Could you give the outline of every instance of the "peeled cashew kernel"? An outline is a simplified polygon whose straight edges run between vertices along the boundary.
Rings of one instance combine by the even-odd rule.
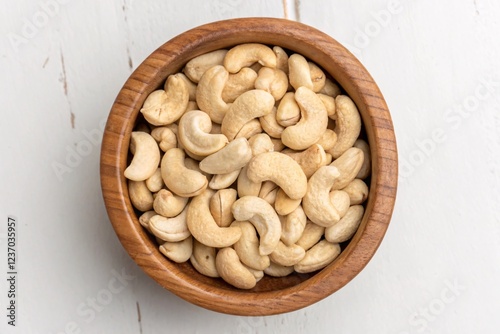
[[[239,96],[245,92],[254,89],[255,80],[257,79],[258,75],[255,71],[247,67],[243,67],[239,72],[234,74],[230,74],[224,88],[222,92],[222,99],[227,103],[232,103]]]
[[[213,122],[220,124],[229,108],[229,106],[222,98],[222,92],[228,79],[228,73],[223,66],[218,65],[208,69],[202,76],[198,85],[196,96],[196,101],[200,109],[208,114]]]
[[[197,155],[203,156],[207,156],[216,152],[223,148],[228,142],[228,140],[224,134],[209,134],[213,123],[207,113],[199,110],[192,110],[183,115],[179,122],[179,139],[185,149]]]
[[[193,82],[183,73],[177,73],[177,76],[184,81],[185,84],[188,89],[189,95],[189,101],[192,102],[196,100],[196,96],[197,84]]]
[[[143,132],[135,131],[131,133],[130,146],[130,150],[135,153],[130,164],[125,170],[124,175],[127,179],[134,181],[144,181],[153,175],[157,169],[160,159],[160,152],[157,144],[153,137],[147,133]]]
[[[187,204],[189,198],[181,197],[177,196],[165,189],[161,189],[157,194],[154,200],[153,205],[154,210],[159,214],[165,217],[169,218],[174,217],[180,214],[183,210]]]
[[[260,123],[258,119],[252,119],[252,120],[246,123],[238,132],[235,137],[235,139],[240,138],[244,138],[248,139],[253,136],[262,132],[262,128]]]
[[[273,47],[273,52],[274,52],[276,56],[277,62],[276,68],[282,71],[283,71],[287,76],[289,71],[288,62],[288,56],[282,47],[276,46]]]
[[[366,183],[362,180],[358,179],[355,179],[344,188],[342,190],[348,194],[350,199],[350,204],[352,205],[356,205],[364,203],[368,197],[369,189]]]
[[[191,234],[187,226],[187,220],[186,222],[188,205],[179,215],[173,218],[169,218],[158,215],[151,217],[149,221],[149,225],[151,233],[157,237],[165,241],[173,242],[177,242],[188,238]]]
[[[255,89],[246,92],[239,96],[230,107],[221,123],[222,124],[221,131],[230,141],[234,139],[243,126],[250,121],[256,118],[269,114],[272,110],[274,106],[274,99],[271,94],[264,91]]]
[[[222,65],[224,58],[227,54],[227,50],[221,49],[204,54],[196,57],[190,60],[185,66],[183,70],[187,77],[193,82],[198,83],[205,72],[209,69],[217,65]]]
[[[155,193],[161,190],[164,185],[163,178],[162,180],[161,174],[161,170],[162,169],[158,168],[157,169],[153,175],[148,178],[145,182],[148,189],[153,193]]]
[[[289,80],[292,87],[297,90],[301,87],[305,87],[312,90],[313,86],[309,65],[307,60],[302,55],[298,54],[293,54],[288,58],[289,70]]]
[[[213,189],[214,190],[218,190],[230,187],[238,178],[241,171],[241,169],[237,169],[237,170],[224,174],[218,174],[214,175],[209,183],[209,188]]]
[[[325,238],[330,242],[335,243],[339,243],[344,242],[350,239],[354,234],[358,228],[360,224],[363,217],[364,211],[364,207],[360,205],[354,205],[349,208],[346,214],[338,223],[333,226],[326,228],[325,233]]]
[[[323,94],[317,93],[318,97],[320,98],[324,105],[327,111],[328,117],[333,120],[337,119],[336,118],[336,114],[335,99],[332,97],[325,94]]]
[[[370,148],[367,142],[361,139],[356,140],[356,141],[353,146],[362,150],[364,155],[363,163],[359,172],[356,176],[356,178],[363,179],[367,178],[370,174],[371,172],[371,157]]]
[[[261,153],[270,152],[274,151],[274,145],[270,138],[267,134],[263,133],[260,133],[255,135],[248,139],[248,141],[252,151],[252,155],[255,156]]]
[[[220,277],[216,267],[215,261],[216,257],[216,248],[212,247],[206,246],[194,239],[193,242],[193,249],[192,254],[190,258],[190,262],[197,271],[202,274],[209,277]]]
[[[187,226],[192,235],[200,242],[208,246],[220,248],[231,246],[239,240],[241,236],[241,229],[233,227],[219,227],[212,216],[209,208],[210,200],[214,193],[212,189],[207,189],[203,192],[192,199],[188,207],[187,216]]]
[[[191,197],[200,194],[208,185],[208,181],[206,177],[199,172],[187,168],[184,163],[185,154],[183,150],[175,148],[166,152],[163,157],[161,163],[161,171],[163,180],[169,189],[177,195],[183,197]]]
[[[147,187],[145,181],[136,181],[128,180],[128,187],[129,195],[133,206],[137,209],[143,212],[151,210],[153,207],[153,195]]]
[[[193,243],[192,237],[189,237],[181,241],[175,242],[166,242],[160,245],[159,249],[162,254],[171,260],[177,263],[181,263],[185,262],[190,259],[191,255],[192,255]]]
[[[309,178],[321,167],[327,165],[327,160],[325,152],[321,145],[315,144],[304,151],[300,152],[287,150],[281,152],[289,156],[297,162],[303,171],[306,177]]]
[[[248,165],[247,176],[253,182],[262,182],[267,180],[272,181],[278,185],[291,199],[298,199],[303,198],[307,190],[307,179],[304,173],[298,163],[288,156],[278,152],[266,152],[258,155],[251,159]]]
[[[305,87],[299,87],[295,93],[295,98],[301,110],[301,118],[298,123],[285,129],[282,134],[281,139],[286,146],[296,150],[304,150],[318,141],[327,128],[328,122],[328,116],[325,107],[318,96],[311,90]]]
[[[201,170],[211,174],[226,174],[240,169],[245,166],[252,157],[252,152],[248,141],[244,138],[237,138],[229,143],[222,149],[217,152],[206,157],[200,162],[199,166]]]
[[[307,251],[305,257],[298,263],[294,267],[295,271],[301,273],[307,273],[315,271],[321,269],[325,267],[332,262],[340,254],[341,250],[340,245],[331,243],[326,240],[322,240],[317,244]]]
[[[276,118],[277,108],[273,107],[271,112],[268,114],[264,116],[259,119],[263,130],[271,137],[276,138],[281,138],[282,133],[284,129],[277,121]]]
[[[276,114],[276,120],[278,124],[284,127],[292,126],[298,123],[300,119],[301,115],[300,109],[295,99],[295,93],[291,92],[287,92],[283,97],[279,103]]]
[[[278,214],[278,215],[282,215],[285,216],[289,214],[295,210],[299,207],[301,203],[301,199],[292,199],[289,197],[287,195],[282,189],[279,189],[276,195],[276,198],[274,204],[275,209]]]
[[[233,221],[233,217],[232,213],[231,208],[237,198],[237,193],[235,189],[230,188],[228,189],[222,189],[218,191],[214,194],[210,200],[209,206],[210,212],[215,221],[219,227],[228,227]]]
[[[263,270],[270,265],[270,261],[269,256],[265,255],[261,255],[259,252],[259,240],[257,236],[257,233],[254,227],[250,222],[246,221],[236,221],[231,224],[231,226],[239,227],[242,231],[242,236],[233,246],[235,250],[238,255],[241,262],[251,268],[258,270]]]
[[[303,248],[294,244],[289,246],[285,245],[281,240],[275,250],[269,255],[272,262],[284,266],[292,266],[296,264],[304,258],[306,252]]]
[[[332,204],[336,209],[339,214],[340,218],[344,217],[348,210],[350,206],[350,198],[348,194],[344,191],[340,190],[334,190],[329,193],[330,200]]]
[[[173,148],[177,147],[177,137],[173,130],[167,127],[157,127],[151,131],[151,136],[155,139],[159,146],[162,151],[165,152],[170,149]]]
[[[307,251],[308,250],[320,241],[324,234],[325,228],[314,223],[308,220],[306,224],[303,232],[301,238],[295,243],[302,248]]]
[[[312,90],[317,93],[318,92],[322,90],[325,85],[326,81],[326,76],[322,70],[319,66],[312,62],[308,62],[312,84]]]
[[[282,224],[281,239],[285,245],[290,246],[296,243],[301,237],[304,231],[307,222],[307,218],[301,206],[299,207],[282,219],[281,222]]]
[[[223,63],[228,72],[233,73],[237,73],[244,67],[248,67],[257,62],[265,67],[276,68],[277,62],[276,56],[272,49],[271,49],[265,45],[256,43],[247,43],[238,45],[230,49],[226,55]]]
[[[274,68],[264,67],[259,70],[257,79],[255,81],[255,88],[258,89],[263,90],[271,94],[276,101],[280,100],[284,96],[287,91],[288,87],[288,78],[285,72],[281,70]]]
[[[336,122],[336,126],[334,130],[337,134],[337,141],[334,147],[329,151],[335,159],[339,157],[348,149],[352,147],[359,136],[361,128],[361,118],[357,108],[353,101],[348,96],[340,95],[335,98],[337,119]]]
[[[149,226],[149,222],[150,218],[157,214],[155,211],[151,210],[152,211],[147,211],[142,214],[138,219],[140,224],[149,231],[150,231]]]
[[[238,177],[237,182],[237,187],[238,195],[239,197],[248,196],[258,196],[261,189],[262,183],[260,182],[253,182],[249,179],[247,175],[248,165],[245,165],[241,171]]]
[[[270,204],[258,197],[252,196],[246,196],[237,200],[232,206],[232,210],[234,218],[239,221],[249,221],[254,225],[260,236],[260,242],[259,251],[260,255],[269,255],[277,247],[281,233],[281,224],[278,216]]]
[[[226,282],[238,288],[243,289],[249,289],[253,288],[256,284],[256,279],[253,273],[248,270],[241,262],[235,250],[231,248],[227,247],[222,249],[217,253],[216,260],[216,267],[219,274]]]
[[[324,94],[330,96],[334,98],[341,94],[341,91],[339,86],[330,79],[328,78],[327,77],[325,83],[324,87],[317,93]]]
[[[332,190],[341,189],[347,186],[355,178],[363,164],[364,155],[362,151],[358,148],[352,147],[343,153],[340,157],[333,161],[330,165],[336,167],[340,173],[339,177],[333,186]]]
[[[270,266],[265,269],[264,268],[264,273],[270,276],[275,277],[284,277],[289,275],[294,272],[294,268],[293,266],[287,267],[279,265],[275,263],[271,262]]]
[[[337,135],[334,131],[330,129],[326,129],[322,136],[321,135],[320,139],[315,143],[322,146],[325,151],[327,151],[333,148],[334,147],[337,140]]]
[[[189,99],[189,90],[184,80],[177,75],[169,75],[165,84],[165,90],[158,90],[151,93],[146,99],[141,110],[140,110],[146,120],[150,123],[158,126],[170,124],[178,120],[183,114],[187,107]]]

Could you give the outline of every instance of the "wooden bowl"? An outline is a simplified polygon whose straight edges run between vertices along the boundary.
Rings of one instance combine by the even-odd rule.
[[[111,109],[103,137],[100,166],[102,191],[108,215],[121,243],[135,262],[150,276],[162,286],[189,302],[211,310],[234,315],[270,315],[293,311],[310,305],[332,294],[354,278],[365,266],[374,254],[382,240],[390,221],[395,200],[398,175],[396,142],[390,115],[382,94],[368,72],[350,52],[329,36],[309,26],[288,20],[269,18],[246,18],[222,21],[204,25],[188,31],[172,39],[151,54],[134,72],[125,83]],[[369,196],[364,217],[357,232],[336,260],[321,271],[310,274],[295,274],[282,278],[264,277],[253,290],[239,290],[227,284],[221,279],[208,278],[198,273],[189,263],[177,264],[165,258],[159,251],[156,242],[139,223],[129,198],[126,180],[123,175],[127,163],[130,135],[141,107],[148,94],[159,88],[169,75],[179,71],[188,60],[203,53],[247,42],[256,42],[284,48],[301,54],[318,64],[336,80],[357,105],[361,114],[372,155],[372,171]]]

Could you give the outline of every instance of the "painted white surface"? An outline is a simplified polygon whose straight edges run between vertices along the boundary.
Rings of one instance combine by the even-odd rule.
[[[238,333],[497,333],[500,326],[500,214],[500,43],[500,2],[491,0],[430,1],[426,0],[351,2],[336,0],[280,1],[254,1],[232,0],[200,1],[123,0],[107,1],[58,0],[59,7],[44,7],[51,15],[42,15],[43,5],[57,0],[2,1],[0,16],[0,76],[2,123],[0,138],[0,220],[0,333]],[[401,166],[397,204],[387,236],[367,268],[343,289],[313,306],[288,314],[269,317],[247,318],[219,314],[196,307],[165,291],[135,265],[118,242],[107,217],[100,192],[98,167],[99,159],[100,122],[104,120],[121,85],[134,68],[159,45],[188,28],[219,19],[249,16],[285,17],[292,18],[325,31],[352,50],[365,64],[384,94],[391,111],[397,135]],[[8,214],[18,217],[18,312],[16,328],[6,325],[6,223]],[[71,163],[70,171],[56,173],[53,165]],[[27,37],[18,44],[11,42],[13,34]],[[128,280],[115,280],[118,272],[133,276]],[[28,22],[40,25],[29,32]],[[84,145],[88,135],[96,144]],[[82,153],[79,158],[70,155],[78,149]]]

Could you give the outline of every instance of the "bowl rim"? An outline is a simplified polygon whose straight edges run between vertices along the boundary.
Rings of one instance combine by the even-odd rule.
[[[100,166],[101,186],[106,209],[112,225],[120,241],[130,256],[145,272],[162,286],[182,298],[201,307],[222,313],[238,315],[270,315],[293,311],[310,305],[334,293],[354,278],[368,263],[381,243],[389,224],[395,204],[398,174],[398,161],[396,141],[390,114],[381,92],[371,76],[355,56],[330,36],[314,28],[298,22],[275,18],[239,18],[208,23],[187,31],[166,42],[145,59],[129,77],[118,94],[109,114],[102,141]],[[333,76],[358,106],[365,126],[372,155],[372,174],[369,199],[361,226],[349,244],[334,262],[308,279],[285,289],[260,292],[222,289],[192,279],[175,264],[165,259],[158,250],[150,245],[146,234],[135,215],[128,196],[126,181],[123,175],[127,158],[130,133],[146,96],[160,85],[170,73],[174,73],[189,59],[209,51],[249,42],[277,45],[301,53],[319,65]]]

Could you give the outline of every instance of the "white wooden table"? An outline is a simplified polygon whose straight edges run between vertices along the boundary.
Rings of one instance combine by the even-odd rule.
[[[1,154],[0,233],[0,333],[397,333],[498,333],[500,325],[500,166],[500,2],[489,0],[404,0],[348,1],[332,0],[286,1],[202,0],[162,1],[35,0],[1,1],[0,19]],[[215,20],[249,16],[288,17],[321,29],[348,47],[367,67],[384,93],[395,123],[400,157],[400,178],[397,204],[387,236],[367,268],[343,289],[313,306],[286,315],[250,318],[218,314],[187,303],[156,284],[136,266],[119,243],[105,212],[99,184],[99,154],[103,125],[116,94],[133,69],[159,45],[187,29]],[[15,289],[10,288],[7,249],[9,243],[8,218],[15,217],[16,242]],[[15,327],[8,325],[9,304],[15,300]],[[15,290],[15,298],[7,295]]]

